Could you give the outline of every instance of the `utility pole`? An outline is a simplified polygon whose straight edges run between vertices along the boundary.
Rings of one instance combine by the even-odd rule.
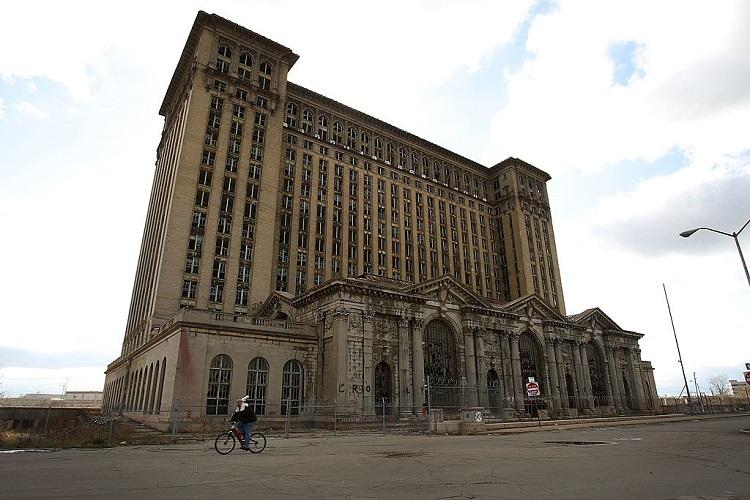
[[[705,409],[700,394],[699,386],[698,385],[696,376],[696,372],[693,372],[695,388],[697,396],[698,396],[702,413],[705,413]]]
[[[665,285],[663,283],[663,287],[670,318],[678,353],[678,360],[681,366],[685,388],[687,393],[688,401],[689,413],[692,413],[692,400],[685,372],[680,350],[672,315],[670,306]]]

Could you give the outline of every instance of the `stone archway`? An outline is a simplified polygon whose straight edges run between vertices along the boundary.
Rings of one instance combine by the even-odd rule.
[[[427,324],[424,335],[424,370],[425,382],[429,384],[430,390],[430,404],[435,407],[439,407],[447,409],[457,409],[460,401],[458,349],[456,343],[456,337],[453,328],[445,321],[441,319],[434,319]]]
[[[384,360],[376,365],[374,373],[374,403],[376,415],[389,415],[391,407],[391,368]]]
[[[586,354],[590,377],[592,394],[595,406],[607,406],[609,403],[606,392],[606,374],[602,360],[601,352],[598,346],[593,342],[589,342],[586,347]]]
[[[496,415],[500,415],[502,412],[503,404],[502,389],[499,376],[495,369],[491,369],[487,372],[487,376],[488,406],[488,410]]]

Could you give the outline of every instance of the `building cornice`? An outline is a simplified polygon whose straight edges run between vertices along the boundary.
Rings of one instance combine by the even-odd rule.
[[[160,108],[159,114],[166,117],[173,107],[182,84],[194,62],[194,55],[203,30],[209,28],[216,31],[220,30],[234,35],[246,43],[255,43],[288,64],[289,70],[300,57],[290,49],[276,42],[215,14],[209,14],[203,11],[199,11],[190,32]]]

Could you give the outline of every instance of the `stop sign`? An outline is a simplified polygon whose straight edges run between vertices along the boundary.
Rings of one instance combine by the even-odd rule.
[[[747,384],[750,384],[750,371],[746,371],[745,373],[744,371],[745,380]]]
[[[538,396],[540,395],[540,391],[539,384],[536,382],[528,382],[526,385],[527,396],[531,397]]]

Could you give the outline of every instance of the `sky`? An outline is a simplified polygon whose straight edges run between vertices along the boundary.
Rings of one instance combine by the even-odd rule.
[[[216,13],[293,49],[300,57],[288,79],[489,166],[512,155],[549,172],[548,189],[568,315],[597,305],[624,329],[643,333],[641,358],[653,362],[659,394],[679,394],[683,384],[662,283],[666,286],[687,376],[705,388],[712,374],[740,380],[745,362],[750,362],[750,289],[733,239],[703,230],[686,239],[679,232],[700,226],[737,232],[750,216],[750,3],[742,1],[486,1],[262,1],[66,2],[31,0],[3,5],[6,22],[0,33],[0,271],[0,392],[6,395],[102,389],[106,365],[120,354],[163,119],[157,113],[198,9]],[[749,228],[738,237],[750,259]]]

